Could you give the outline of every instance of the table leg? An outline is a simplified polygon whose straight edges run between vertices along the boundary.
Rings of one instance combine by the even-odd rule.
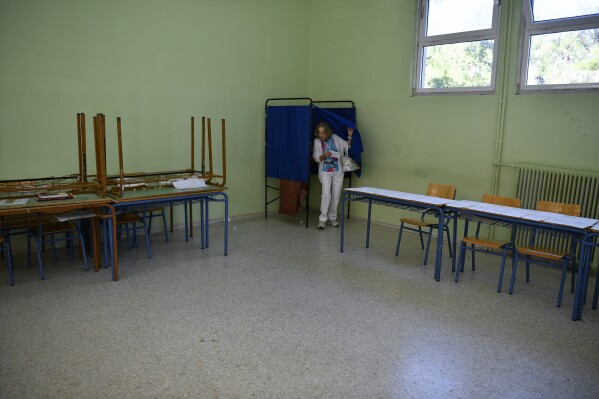
[[[343,252],[344,248],[343,249],[344,239],[344,232],[345,214],[344,209],[345,211],[346,193],[342,196],[341,208],[341,212],[340,241],[340,252]]]
[[[443,229],[444,223],[444,213],[442,209],[439,209],[439,221],[438,228],[437,249],[435,263],[435,277],[436,281],[440,281],[442,254],[444,242],[443,243],[444,227]]]
[[[368,210],[367,227],[366,246],[366,248],[369,248],[369,238],[370,234],[371,218],[372,200],[369,199],[368,206]]]

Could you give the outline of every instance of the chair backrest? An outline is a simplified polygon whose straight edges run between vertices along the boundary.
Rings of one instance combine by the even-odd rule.
[[[499,196],[495,196],[488,194],[483,194],[482,198],[482,202],[497,205],[507,206],[511,207],[520,208],[521,206],[521,200],[517,198],[503,197]]]
[[[440,198],[451,199],[455,199],[456,191],[456,186],[433,183],[429,183],[427,191],[427,195],[436,197]]]
[[[537,202],[536,210],[557,213],[565,215],[574,216],[580,216],[581,212],[581,206],[578,204],[573,204],[543,201],[542,200]]]

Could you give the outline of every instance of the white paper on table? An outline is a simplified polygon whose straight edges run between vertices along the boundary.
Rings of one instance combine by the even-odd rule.
[[[178,189],[182,189],[201,188],[207,187],[206,183],[205,183],[204,179],[194,178],[190,178],[186,179],[181,179],[173,181],[173,186]]]

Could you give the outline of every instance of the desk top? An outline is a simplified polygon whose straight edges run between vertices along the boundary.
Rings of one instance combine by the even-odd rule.
[[[103,197],[93,193],[74,194],[72,198],[40,201],[34,198],[7,199],[0,204],[0,214],[8,214],[53,211],[64,209],[83,208],[90,208],[110,204],[111,198]]]
[[[369,187],[358,187],[356,188],[348,188],[344,190],[348,192],[361,194],[366,194],[386,199],[407,201],[417,203],[434,206],[443,206],[452,201],[452,200],[436,197],[389,190]]]
[[[512,207],[465,200],[447,202],[446,206],[457,209],[468,210],[483,213],[490,215],[502,216],[525,221],[530,221],[562,226],[579,229],[587,229],[599,222],[599,220],[560,214],[549,212]]]
[[[115,204],[121,204],[131,202],[158,199],[174,198],[205,194],[218,193],[225,191],[226,187],[207,186],[202,188],[184,189],[177,189],[173,187],[164,187],[148,189],[127,191],[124,192],[122,197],[112,196],[110,197],[110,201]]]

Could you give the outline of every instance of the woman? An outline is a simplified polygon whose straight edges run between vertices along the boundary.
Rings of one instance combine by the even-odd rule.
[[[341,166],[340,159],[343,154],[346,154],[351,146],[351,142],[354,129],[347,127],[348,141],[345,140],[333,133],[331,126],[325,122],[320,122],[315,129],[315,137],[313,151],[313,158],[318,164],[318,176],[322,186],[321,202],[318,229],[324,230],[327,219],[331,226],[338,227],[337,212],[341,189],[343,184],[344,173]]]

